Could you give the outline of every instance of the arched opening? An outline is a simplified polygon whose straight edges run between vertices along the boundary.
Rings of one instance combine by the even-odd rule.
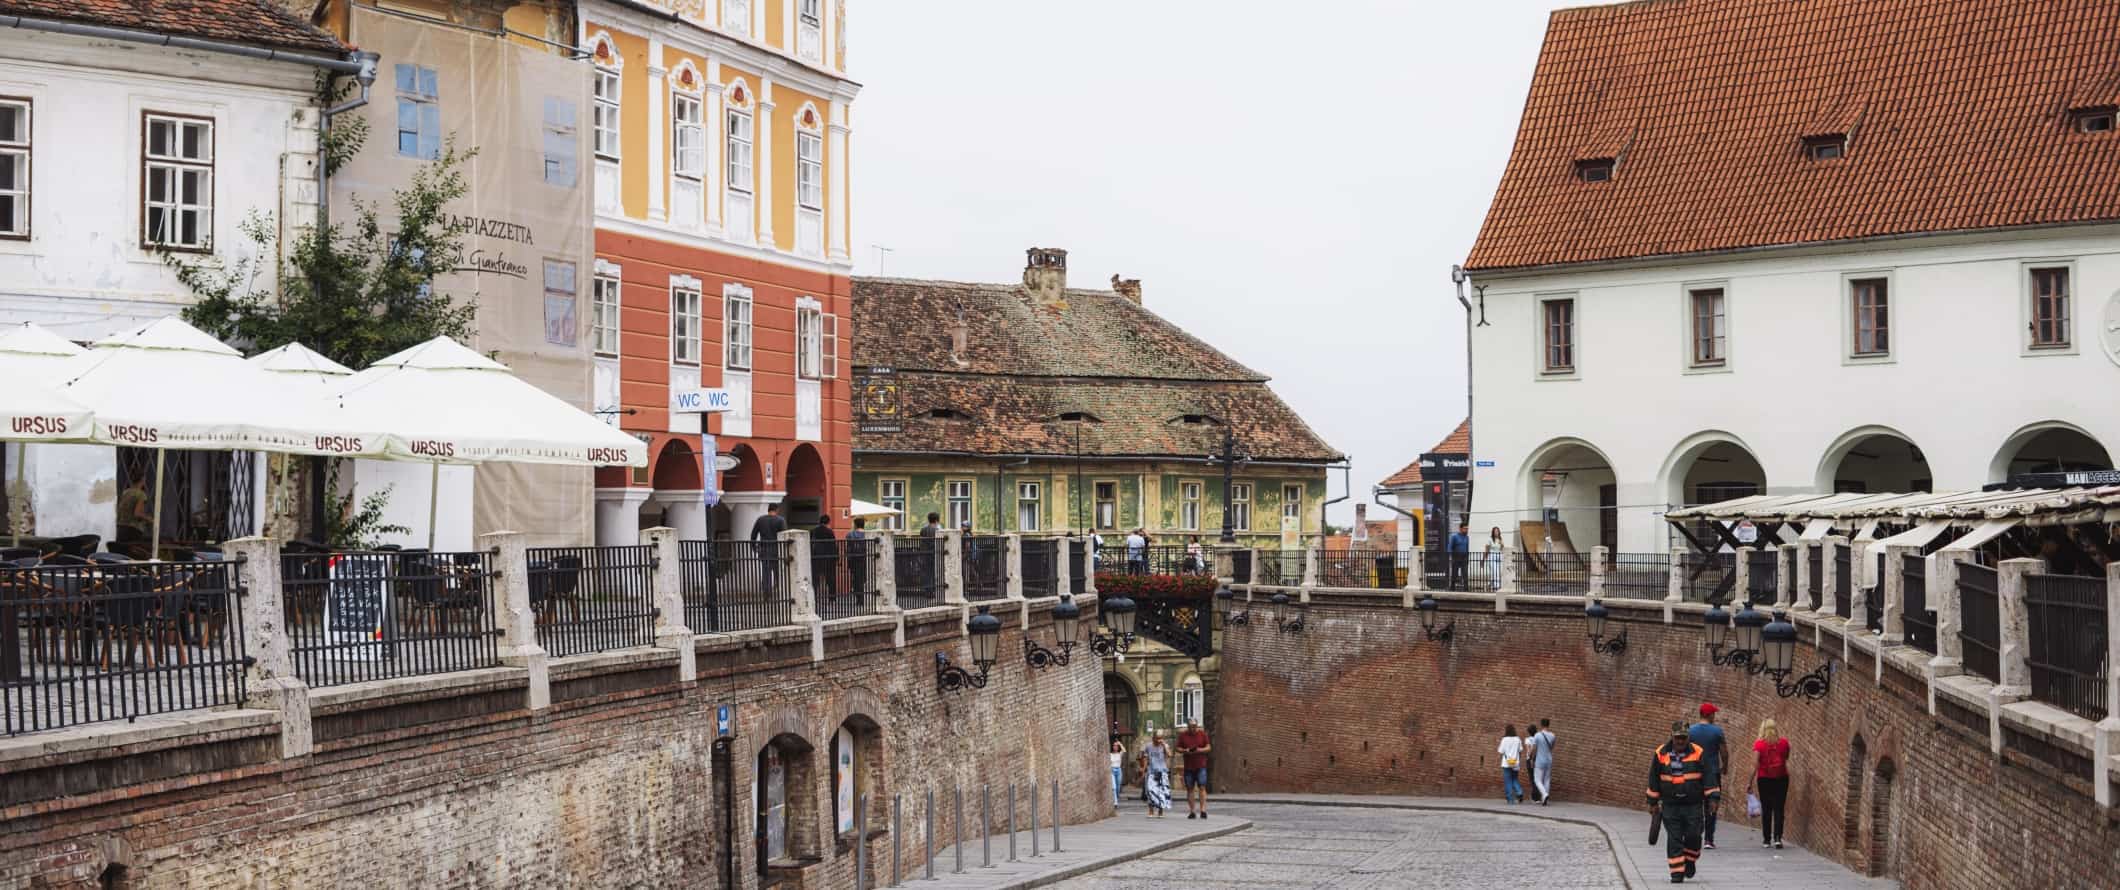
[[[759,750],[756,760],[754,799],[756,806],[755,850],[758,872],[763,877],[770,876],[775,869],[796,869],[805,861],[818,859],[818,839],[814,836],[818,823],[812,811],[814,805],[813,746],[794,734],[782,734],[775,737]]]
[[[1844,854],[1852,855],[1857,849],[1860,835],[1860,809],[1866,765],[1866,746],[1862,737],[1858,734],[1852,739],[1846,769],[1843,808],[1842,842]]]
[[[1893,827],[1892,802],[1896,765],[1888,758],[1881,758],[1876,768],[1870,790],[1871,823],[1866,872],[1873,877],[1882,877],[1891,872],[1890,863],[1891,836]]]
[[[749,445],[739,443],[732,447],[728,453],[737,460],[737,466],[722,475],[722,489],[731,492],[764,491],[766,487],[762,460]]]
[[[1608,459],[1599,449],[1582,440],[1565,439],[1552,441],[1534,451],[1521,476],[1520,504],[1526,506],[1515,529],[1504,529],[1505,533],[1514,533],[1524,550],[1559,560],[1573,559],[1599,545],[1618,550],[1620,528],[1616,476]],[[1474,539],[1484,541],[1487,536],[1481,528]]]
[[[791,527],[813,527],[825,511],[829,479],[822,459],[814,445],[804,443],[796,447],[789,455],[786,480],[785,514]]]
[[[876,721],[864,714],[849,717],[835,732],[831,740],[831,766],[833,826],[839,849],[843,852],[872,833],[888,828],[888,817],[876,803],[886,799],[882,733]],[[866,826],[857,833],[857,811],[866,817]],[[865,812],[860,809],[860,803],[865,797],[867,801]]]
[[[1130,742],[1136,733],[1138,718],[1138,706],[1136,694],[1130,682],[1122,675],[1107,672],[1104,676],[1105,699],[1111,738]]]
[[[641,528],[668,526],[678,529],[681,538],[689,540],[704,538],[703,508],[699,501],[702,473],[699,457],[690,443],[681,438],[672,438],[665,441],[652,458],[649,471],[655,494],[642,502],[639,508]]]
[[[1764,472],[1758,461],[1742,443],[1724,434],[1704,433],[1691,438],[1674,453],[1665,475],[1669,503],[1680,505],[1706,504],[1759,494],[1767,490]]]
[[[1838,493],[1925,492],[1932,489],[1932,474],[1922,450],[1909,439],[1896,431],[1881,427],[1869,427],[1845,434],[1829,448],[1821,461],[1817,481],[1817,491]]]
[[[2009,437],[1999,449],[1991,464],[1988,482],[2007,482],[2011,477],[2023,474],[2113,469],[2113,464],[2106,448],[2080,427],[2060,422],[2045,422],[2028,426]]]

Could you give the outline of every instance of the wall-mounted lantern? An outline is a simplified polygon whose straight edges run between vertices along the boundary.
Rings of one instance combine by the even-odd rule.
[[[1623,628],[1617,636],[1608,640],[1604,637],[1610,613],[1600,600],[1593,600],[1585,611],[1586,620],[1589,636],[1593,644],[1593,651],[1600,654],[1618,655],[1625,650],[1627,641],[1626,633]]]
[[[990,607],[982,605],[967,623],[973,662],[979,673],[973,674],[961,667],[951,664],[947,652],[936,653],[938,692],[958,691],[966,687],[981,688],[986,686],[990,670],[996,659],[998,640],[1002,627],[1001,620],[990,613]]]
[[[1100,622],[1109,630],[1109,634],[1091,634],[1090,647],[1098,656],[1110,656],[1121,655],[1130,647],[1135,635],[1137,606],[1133,600],[1123,595],[1117,595],[1100,603],[1099,612]]]
[[[1291,609],[1291,598],[1285,593],[1275,593],[1272,598],[1275,612],[1275,621],[1279,630],[1286,633],[1301,633],[1305,628],[1305,617],[1303,608],[1299,602]]]
[[[1786,679],[1793,672],[1794,656],[1798,634],[1796,629],[1785,612],[1776,612],[1772,621],[1762,629],[1763,648],[1762,671],[1774,682],[1778,696],[1785,698],[1801,696],[1808,701],[1820,700],[1829,693],[1836,664],[1830,657],[1817,668],[1791,682]]]
[[[1081,609],[1075,604],[1071,595],[1061,596],[1052,613],[1057,653],[1039,644],[1027,634],[1023,640],[1027,665],[1042,670],[1055,665],[1065,666],[1071,662],[1071,651],[1076,645]]]
[[[1454,635],[1454,619],[1440,629],[1436,627],[1441,604],[1431,595],[1425,595],[1416,605],[1425,635],[1428,641],[1449,643]]]

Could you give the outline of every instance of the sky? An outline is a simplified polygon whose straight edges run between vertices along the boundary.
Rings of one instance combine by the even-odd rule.
[[[1375,484],[1433,445],[1465,416],[1464,320],[1448,271],[1467,254],[1504,166],[1549,12],[1563,3],[1524,1],[1353,0],[1335,4],[1241,2],[1212,5],[1161,0],[855,0],[848,4],[848,67],[862,87],[850,117],[855,273],[1003,282],[1020,280],[1026,247],[1066,248],[1071,286],[1106,288],[1113,274],[1141,279],[1145,306],[1260,372],[1326,441],[1351,457],[1352,500],[1334,506],[1330,521],[1344,525]],[[1335,470],[1329,493],[1346,494]]]

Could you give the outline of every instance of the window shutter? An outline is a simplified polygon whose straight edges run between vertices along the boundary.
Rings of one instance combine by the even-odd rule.
[[[820,377],[826,379],[836,379],[836,364],[838,356],[838,318],[835,314],[825,313],[820,315],[821,323],[821,346]]]

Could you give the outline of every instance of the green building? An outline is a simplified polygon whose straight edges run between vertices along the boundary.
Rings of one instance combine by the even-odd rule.
[[[1144,528],[1159,545],[1216,544],[1226,514],[1244,547],[1296,548],[1315,540],[1321,528],[1328,467],[1344,460],[1267,386],[1269,380],[1143,307],[1139,281],[1113,278],[1111,291],[1067,287],[1066,251],[1032,248],[1021,285],[858,277],[853,281],[854,416],[853,497],[900,511],[890,522],[917,529],[932,511],[950,528],[969,522],[975,532],[1098,532],[1112,549],[1134,528]],[[1162,657],[1128,658],[1125,676],[1106,677],[1115,721],[1132,714],[1121,734],[1173,725],[1202,681],[1192,660],[1166,651]],[[1226,499],[1220,455],[1227,440],[1241,457]]]

